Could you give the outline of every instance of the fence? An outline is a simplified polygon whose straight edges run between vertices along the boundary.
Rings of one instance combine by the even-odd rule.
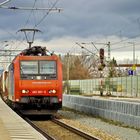
[[[94,79],[80,80],[70,80],[69,79],[68,84],[69,94],[89,94],[87,95],[94,94],[100,94],[100,90],[102,86],[103,90],[103,95],[108,94],[110,94],[116,96],[133,97],[140,97],[140,76],[127,76],[129,77],[124,77],[106,78],[98,78]],[[68,91],[64,91],[68,93]]]

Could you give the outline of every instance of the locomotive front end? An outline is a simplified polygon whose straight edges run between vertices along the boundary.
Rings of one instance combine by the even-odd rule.
[[[14,63],[14,72],[15,78],[14,76],[15,86],[15,93],[13,97],[14,100],[16,105],[17,106],[22,110],[26,111],[33,110],[42,111],[46,110],[57,111],[57,110],[62,108],[62,67],[61,63],[59,59],[56,55],[51,55],[53,56],[19,56],[19,57]]]

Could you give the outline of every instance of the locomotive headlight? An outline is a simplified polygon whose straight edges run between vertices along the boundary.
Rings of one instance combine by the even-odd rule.
[[[49,90],[50,95],[51,93],[54,94],[56,93],[56,90],[52,89],[54,90]]]
[[[52,90],[52,94],[53,92],[55,95],[56,91],[57,90]]]
[[[26,90],[22,90],[22,93],[26,93]]]
[[[23,95],[24,94],[29,93],[29,90],[22,90]]]

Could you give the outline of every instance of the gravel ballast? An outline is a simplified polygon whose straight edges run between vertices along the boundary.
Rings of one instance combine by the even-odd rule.
[[[109,134],[113,136],[115,136],[122,140],[140,140],[140,131],[135,129],[129,128],[125,126],[125,127],[118,124],[114,124],[114,123],[107,122],[101,119],[92,117],[92,116],[83,115],[80,113],[75,112],[71,111],[66,111],[61,110],[61,111],[57,112],[64,117],[69,119],[72,120],[78,121],[80,123],[90,127],[96,128]]]

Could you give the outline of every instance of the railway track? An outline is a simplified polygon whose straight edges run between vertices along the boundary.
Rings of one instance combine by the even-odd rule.
[[[34,128],[40,133],[48,140],[57,140],[55,138],[50,135],[45,131],[38,126],[30,120],[28,118],[24,118],[24,120],[25,120]]]
[[[98,138],[90,135],[76,128],[62,122],[57,119],[54,119],[51,121],[57,124],[70,131],[80,136],[81,137],[86,139],[87,140],[100,140]]]
[[[42,134],[49,140],[74,140],[72,139],[81,140],[99,140],[99,138],[95,137],[85,133],[85,132],[82,131],[67,124],[63,123],[64,122],[57,120],[59,119],[55,119],[44,121],[32,121],[28,119],[25,120],[31,125],[38,131]]]

